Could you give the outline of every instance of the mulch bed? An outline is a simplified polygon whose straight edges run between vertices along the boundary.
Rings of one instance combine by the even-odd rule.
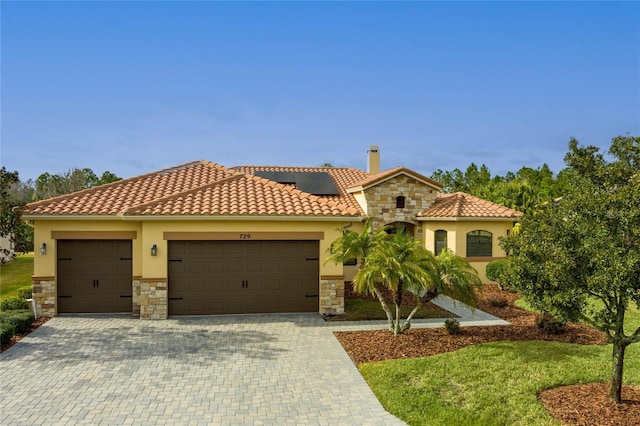
[[[519,298],[517,294],[500,290],[495,286],[486,286],[479,298],[478,308],[513,324],[508,326],[494,326],[462,327],[460,335],[450,336],[443,328],[427,329],[412,329],[397,337],[387,330],[344,332],[335,332],[336,336],[354,363],[360,363],[395,359],[431,356],[456,350],[471,345],[496,341],[511,341],[540,340],[589,345],[600,345],[606,343],[606,335],[590,327],[569,323],[565,332],[558,335],[547,334],[539,329],[535,323],[538,316],[515,306],[513,302]],[[608,399],[608,383],[564,386],[544,391],[538,397],[553,417],[568,425],[640,425],[640,387],[623,386],[623,403],[618,405]],[[507,306],[497,307],[492,301],[498,298],[504,299]]]

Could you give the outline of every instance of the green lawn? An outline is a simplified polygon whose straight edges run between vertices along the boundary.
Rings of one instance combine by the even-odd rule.
[[[453,352],[425,358],[386,361],[359,365],[360,371],[387,410],[408,423],[418,425],[513,425],[553,425],[558,424],[537,401],[536,396],[542,390],[568,384],[610,381],[612,346],[586,346],[552,342],[512,342],[502,341],[472,346]],[[640,385],[640,344],[633,344],[626,349],[624,379],[625,384]],[[635,306],[628,311],[625,327],[630,331],[640,326],[640,311]],[[519,302],[519,307],[528,308],[525,303]]]
[[[14,260],[7,264],[0,266],[0,298],[17,296],[17,290],[22,287],[32,286],[33,265],[34,255],[33,253],[18,255]]]
[[[552,342],[512,342],[502,341],[472,346],[453,352],[430,357],[379,362],[359,365],[360,371],[386,409],[411,425],[559,425],[536,399],[537,394],[545,389],[567,384],[608,381],[611,367],[611,346],[585,346]],[[640,343],[627,348],[624,384],[640,385]]]
[[[353,299],[345,299],[345,314],[332,317],[332,320],[341,321],[383,320],[387,319],[385,312],[378,301]],[[456,316],[444,310],[436,309],[431,309],[427,307],[422,307],[414,316],[415,319],[426,318],[439,318],[454,317]],[[401,307],[401,318],[406,318],[414,307],[411,306],[405,306]]]

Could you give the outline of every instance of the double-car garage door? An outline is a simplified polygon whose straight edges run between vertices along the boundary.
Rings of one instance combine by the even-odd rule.
[[[213,314],[290,312],[317,312],[319,300],[319,241],[169,241],[168,268],[168,293],[169,315],[190,315]],[[107,312],[132,312],[132,242],[128,240],[58,240],[57,258],[58,313]]]
[[[319,241],[169,241],[169,315],[214,314],[284,312],[318,312],[319,266]]]

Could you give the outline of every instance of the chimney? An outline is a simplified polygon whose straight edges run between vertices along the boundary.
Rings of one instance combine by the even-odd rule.
[[[368,159],[367,172],[372,174],[376,174],[380,172],[380,158],[379,147],[371,145],[368,151]]]

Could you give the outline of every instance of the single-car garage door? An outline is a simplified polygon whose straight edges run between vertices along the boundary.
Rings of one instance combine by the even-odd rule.
[[[101,313],[132,312],[132,244],[130,240],[57,240],[57,278],[58,312],[63,313]]]
[[[317,312],[319,301],[319,241],[169,241],[169,315],[296,312]]]

